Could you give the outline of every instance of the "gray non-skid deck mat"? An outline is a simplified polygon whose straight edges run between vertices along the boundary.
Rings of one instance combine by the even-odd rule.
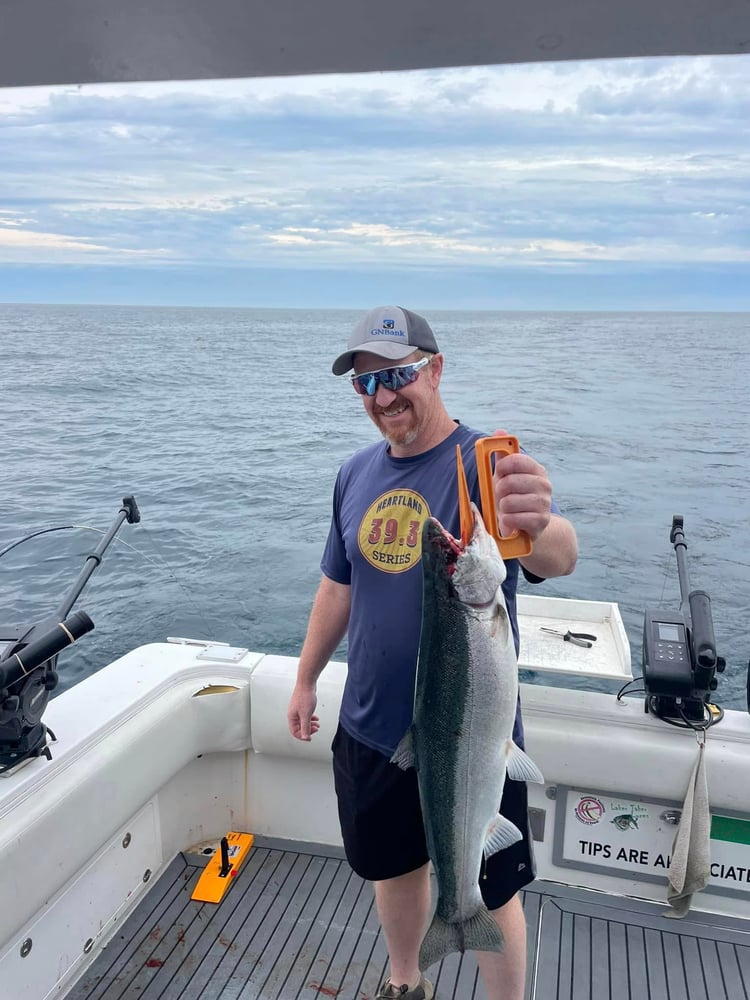
[[[68,994],[69,1000],[295,1000],[336,997],[342,1000],[373,1000],[386,972],[387,955],[374,908],[371,887],[353,874],[344,860],[306,848],[293,852],[271,843],[254,847],[223,901],[217,905],[194,902],[190,897],[205,860],[191,855],[178,855],[91,967]],[[742,922],[693,916],[680,921],[664,919],[662,907],[538,881],[523,894],[528,927],[528,998],[548,1000],[750,1000],[750,935]],[[431,972],[438,1000],[486,1000],[473,956],[452,955]]]

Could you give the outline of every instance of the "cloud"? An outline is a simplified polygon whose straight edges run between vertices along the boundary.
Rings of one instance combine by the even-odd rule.
[[[76,238],[63,236],[57,234],[0,228],[0,247],[6,247],[23,249],[32,248],[63,250],[98,251],[107,250],[108,248]]]
[[[0,244],[4,261],[79,263],[82,259],[163,267],[275,266],[281,269],[375,267],[393,271],[418,264],[450,271],[469,266],[512,269],[703,265],[723,262],[745,265],[750,241],[750,159],[745,126],[749,116],[744,57],[639,60],[267,80],[125,85],[0,92]]]
[[[337,247],[348,254],[357,253],[364,257],[374,245],[390,251],[398,248],[414,260],[454,259],[460,256],[465,266],[467,258],[476,257],[483,267],[522,267],[531,264],[543,264],[547,266],[566,265],[576,261],[604,262],[701,263],[731,262],[736,263],[750,262],[750,247],[687,247],[664,240],[606,245],[590,242],[556,239],[511,240],[501,245],[491,240],[480,242],[466,238],[455,238],[432,232],[401,229],[385,226],[353,223],[343,230],[288,229],[267,235],[268,240],[276,245],[314,249],[321,247]]]
[[[84,238],[59,233],[47,232],[24,228],[30,220],[22,218],[12,219],[8,213],[0,213],[0,259],[8,261],[47,262],[51,260],[75,262],[92,255],[98,255],[109,261],[119,258],[126,259],[131,263],[133,258],[144,257],[163,257],[166,252],[162,249],[141,250],[110,246],[92,242]]]

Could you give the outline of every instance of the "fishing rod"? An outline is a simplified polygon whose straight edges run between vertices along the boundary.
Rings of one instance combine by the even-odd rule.
[[[53,615],[30,627],[0,626],[0,653],[0,775],[29,759],[41,756],[52,759],[46,736],[54,741],[55,735],[41,721],[52,691],[58,686],[57,657],[61,651],[94,628],[94,623],[84,610],[70,614],[73,606],[102,560],[103,555],[124,523],[135,524],[140,522],[140,513],[134,496],[126,496],[123,500],[117,516],[95,550],[87,556],[80,574],[64,596]]]
[[[680,607],[676,612],[663,609],[645,611],[644,622],[643,657],[643,680],[646,694],[645,709],[664,721],[686,728],[704,729],[718,721],[723,713],[710,704],[711,695],[719,685],[715,674],[724,672],[726,661],[717,655],[710,598],[704,590],[691,591],[686,557],[687,545],[684,532],[684,517],[674,514],[669,539],[675,550],[681,598]]]

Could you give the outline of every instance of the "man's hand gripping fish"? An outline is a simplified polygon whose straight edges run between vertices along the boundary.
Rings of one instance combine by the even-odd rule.
[[[498,812],[507,773],[513,779],[543,782],[540,771],[512,739],[518,692],[517,656],[501,586],[506,576],[505,564],[476,507],[472,504],[475,527],[465,548],[432,517],[423,526],[422,547],[424,601],[413,722],[391,759],[402,768],[416,766],[428,849],[436,875],[438,895],[434,917],[420,948],[420,968],[425,970],[451,952],[468,950],[501,951],[503,946],[501,931],[482,900],[478,883],[483,859],[521,839],[521,832]]]

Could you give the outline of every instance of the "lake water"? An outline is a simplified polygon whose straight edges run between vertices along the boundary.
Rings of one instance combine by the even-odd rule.
[[[341,310],[264,310],[0,305],[0,380],[4,455],[0,507],[0,549],[32,531],[60,524],[108,529],[126,493],[136,495],[143,523],[123,528],[75,606],[91,615],[97,628],[60,657],[61,691],[136,645],[176,635],[216,639],[262,651],[298,655],[317,581],[337,468],[350,452],[379,436],[348,383],[330,375],[330,365],[360,313]],[[684,514],[691,585],[711,594],[718,650],[728,663],[716,700],[726,706],[743,707],[750,645],[750,460],[750,315],[738,314],[434,312],[412,305],[430,319],[446,361],[442,389],[450,414],[479,429],[505,428],[548,468],[559,504],[577,527],[581,555],[575,575],[545,583],[536,593],[618,601],[632,646],[634,674],[640,674],[643,612],[646,605],[680,606],[676,559],[668,538],[673,514]],[[102,535],[80,528],[43,534],[0,558],[0,623],[34,623],[52,612],[77,577]]]

